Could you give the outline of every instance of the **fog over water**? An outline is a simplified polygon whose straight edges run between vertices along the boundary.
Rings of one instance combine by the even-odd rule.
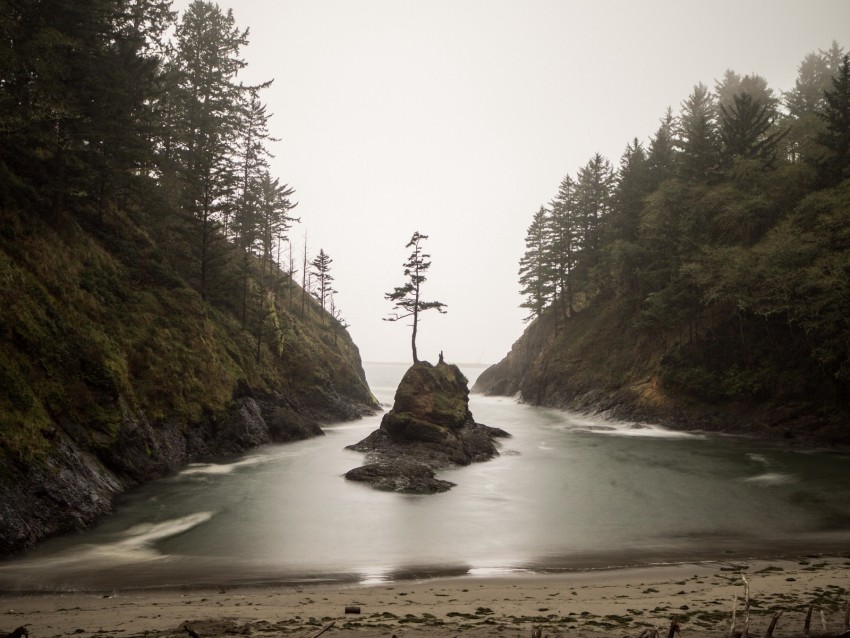
[[[413,496],[381,492],[343,479],[341,474],[362,463],[363,455],[344,449],[378,426],[381,415],[327,427],[327,436],[293,444],[268,446],[227,462],[192,465],[173,477],[151,483],[119,499],[115,513],[90,530],[44,543],[27,556],[0,564],[0,589],[65,589],[292,581],[380,582],[387,579],[445,574],[495,574],[521,570],[579,569],[711,558],[737,560],[756,555],[804,554],[850,547],[850,457],[843,454],[800,450],[738,438],[679,433],[640,424],[608,422],[568,413],[518,404],[511,399],[472,395],[470,405],[477,421],[507,429],[514,437],[504,442],[500,458],[439,474],[458,485],[443,495]],[[371,387],[382,402],[389,403],[406,365],[366,364]],[[464,368],[472,382],[482,368]]]

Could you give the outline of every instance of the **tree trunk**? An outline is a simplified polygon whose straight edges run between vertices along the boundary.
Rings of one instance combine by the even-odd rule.
[[[416,342],[418,323],[418,310],[414,308],[413,317],[413,324],[411,344],[412,346],[413,363],[415,364],[419,363],[417,352]]]

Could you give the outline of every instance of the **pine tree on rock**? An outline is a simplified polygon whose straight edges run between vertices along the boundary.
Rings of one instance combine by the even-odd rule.
[[[437,301],[423,301],[421,295],[421,286],[426,280],[425,274],[431,266],[430,255],[423,252],[422,243],[428,236],[415,231],[405,248],[414,248],[404,265],[404,276],[408,279],[402,286],[396,287],[391,293],[385,293],[385,298],[393,303],[395,312],[384,320],[393,322],[412,317],[412,333],[411,340],[413,364],[419,363],[416,344],[418,330],[419,314],[424,311],[434,309],[444,315],[446,311],[444,303]]]

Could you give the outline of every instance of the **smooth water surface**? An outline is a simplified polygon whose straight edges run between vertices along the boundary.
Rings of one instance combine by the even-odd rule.
[[[470,407],[477,421],[507,429],[514,437],[503,441],[500,458],[440,474],[458,485],[445,494],[417,496],[380,492],[342,478],[346,471],[363,463],[364,455],[345,449],[379,426],[381,415],[326,427],[327,436],[292,444],[268,446],[227,462],[193,465],[172,477],[149,484],[117,500],[115,513],[89,531],[46,542],[25,557],[0,564],[0,589],[114,588],[196,584],[332,580],[366,582],[444,574],[487,574],[518,570],[568,569],[714,558],[840,550],[850,546],[850,456],[797,449],[747,439],[679,433],[647,425],[608,422],[574,414],[519,404],[512,399],[471,396]],[[367,375],[375,396],[388,405],[406,365],[366,364]],[[483,368],[462,367],[471,382]]]

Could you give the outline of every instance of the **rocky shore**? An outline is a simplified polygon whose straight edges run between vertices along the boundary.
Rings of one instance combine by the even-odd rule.
[[[428,494],[446,491],[453,487],[453,483],[435,478],[435,472],[450,467],[485,461],[498,455],[496,439],[511,436],[503,430],[475,422],[468,406],[468,382],[457,366],[441,362],[434,366],[427,362],[420,362],[411,367],[405,374],[396,392],[393,408],[383,418],[379,428],[349,449],[365,453],[370,463],[345,473],[348,480],[365,482],[378,489],[405,493]]]
[[[54,452],[40,463],[19,462],[2,470],[15,480],[0,481],[0,556],[15,554],[31,546],[40,539],[86,527],[99,517],[110,512],[114,496],[132,487],[167,475],[195,461],[233,456],[260,445],[293,441],[324,435],[319,424],[355,419],[372,412],[374,407],[350,398],[321,392],[294,397],[256,392],[241,386],[227,411],[208,415],[200,423],[186,424],[176,419],[152,424],[143,412],[132,412],[123,405],[123,422],[115,442],[98,450],[90,449],[85,430],[67,421],[54,429]]]

